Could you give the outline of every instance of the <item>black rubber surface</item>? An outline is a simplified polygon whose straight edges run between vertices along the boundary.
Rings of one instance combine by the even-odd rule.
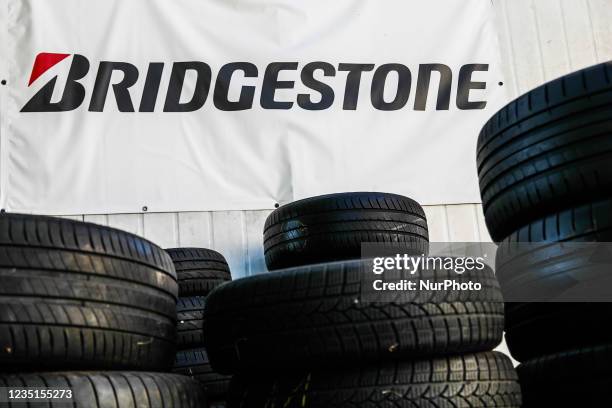
[[[372,283],[363,276],[361,260],[303,267],[241,279],[219,287],[209,295],[205,309],[204,320],[205,344],[213,367],[219,372],[230,373],[257,367],[303,367],[332,366],[339,362],[358,364],[363,361],[490,350],[501,341],[503,326],[503,303],[498,284],[490,269],[457,276],[454,271],[419,271],[421,278],[441,280],[452,277],[456,281],[470,280],[482,282],[482,291],[456,291],[432,290],[384,292],[387,297],[378,299],[362,297],[362,291]],[[403,278],[408,278],[408,272],[404,271]]]
[[[605,199],[587,204],[567,209],[532,222],[510,235],[499,244],[496,259],[496,274],[502,286],[521,285],[538,280],[551,284],[568,276],[577,279],[585,266],[594,264],[588,257],[589,242],[595,247],[597,242],[612,242],[612,199]],[[600,248],[607,249],[603,244]]]
[[[612,61],[576,72],[548,83],[529,92],[508,105],[490,119],[481,132],[478,142],[477,159],[481,193],[487,226],[494,241],[500,241],[515,230],[551,212],[610,196],[612,189],[612,92]]]
[[[8,408],[36,407],[59,408],[71,407],[80,408],[197,408],[206,407],[206,398],[198,383],[187,377],[178,375],[146,372],[105,372],[57,372],[22,374],[0,374],[0,387],[21,388],[31,387],[36,388],[71,389],[73,397],[72,401],[49,400],[45,402],[33,402],[29,404],[4,402],[0,406]]]
[[[367,242],[393,244],[417,254],[427,253],[428,245],[428,234],[426,218],[422,207],[415,201],[406,197],[393,194],[369,192],[356,192],[325,195],[297,201],[283,206],[272,212],[265,222],[264,233],[264,245],[266,264],[270,270],[337,260],[356,259],[361,257],[361,244]]]
[[[507,323],[506,342],[513,357],[518,361],[524,362],[545,355],[608,342],[612,343],[612,331],[608,330],[606,322],[612,321],[612,303],[516,303],[507,305]]]
[[[174,248],[166,250],[172,259],[177,273],[179,284],[179,294],[181,297],[196,296],[205,296],[217,286],[231,280],[231,275],[229,267],[223,255],[213,250],[201,248]]]
[[[310,371],[299,374],[284,373],[268,378],[257,374],[253,376],[243,375],[235,377],[232,381],[228,408],[282,407],[289,408],[439,408],[495,407],[516,408],[521,407],[521,394],[516,373],[510,360],[496,351],[430,360],[405,361],[371,365],[359,369]]]
[[[602,346],[580,349],[538,358],[518,366],[518,372],[524,399],[524,408],[556,407],[565,407],[596,408],[612,406],[612,364],[612,346],[607,345]]]
[[[499,245],[497,257],[497,276],[504,292],[546,287],[550,293],[561,293],[581,281],[601,279],[609,276],[609,272],[602,275],[601,267],[590,260],[575,255],[573,246],[561,247],[555,242],[612,242],[612,200],[607,199],[569,209],[534,222],[515,232]],[[612,303],[536,303],[507,303],[506,308],[506,341],[514,358],[523,361],[543,355],[605,342],[612,342],[611,332],[602,328],[602,322],[612,319]],[[537,245],[532,249],[523,244],[529,242],[550,242],[550,245]],[[600,286],[604,289],[610,286],[607,278]]]
[[[173,372],[191,377],[199,382],[207,395],[214,399],[226,398],[231,377],[216,373],[210,365],[206,352],[204,348],[185,350],[177,352],[175,364]]]
[[[205,302],[205,298],[200,296],[195,297],[179,298],[177,305],[177,349],[183,349],[201,346],[203,341],[203,313]]]
[[[15,370],[112,369],[160,370],[171,367],[174,354],[175,338],[177,284],[173,265],[165,251],[151,243],[134,235],[108,227],[58,218],[4,213],[0,215],[0,363],[1,371]]]

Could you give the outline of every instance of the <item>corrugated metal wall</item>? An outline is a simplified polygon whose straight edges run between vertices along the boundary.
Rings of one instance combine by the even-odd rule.
[[[514,97],[546,81],[586,66],[612,59],[612,0],[494,0],[493,4],[497,12],[497,23],[500,30],[500,47],[510,94]],[[265,268],[263,260],[262,235],[264,221],[270,210],[256,211],[241,211],[92,215],[70,217],[113,226],[142,235],[164,247],[197,246],[212,248],[222,252],[228,259],[234,278],[264,272]],[[485,226],[480,205],[476,204],[430,206],[426,208],[431,241],[486,241],[490,239]]]

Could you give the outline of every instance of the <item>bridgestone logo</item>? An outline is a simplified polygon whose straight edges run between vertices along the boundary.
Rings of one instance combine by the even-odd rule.
[[[459,110],[477,110],[486,108],[485,100],[471,100],[471,90],[486,90],[486,82],[475,81],[472,77],[475,72],[488,72],[490,65],[479,63],[464,64],[456,73],[447,65],[439,63],[419,64],[414,73],[406,65],[391,63],[378,65],[366,63],[343,63],[335,64],[319,61],[302,64],[295,62],[272,62],[263,68],[249,62],[231,62],[223,65],[215,74],[207,63],[200,61],[150,62],[143,76],[137,66],[129,62],[99,61],[88,107],[89,112],[103,112],[111,86],[119,112],[154,112],[159,100],[162,112],[192,112],[203,108],[210,98],[215,108],[222,111],[251,110],[256,103],[263,109],[286,110],[297,108],[312,111],[329,109],[337,98],[342,98],[342,110],[355,110],[366,102],[379,111],[394,111],[402,109],[426,111],[430,85],[437,85],[435,110],[449,110],[453,103]],[[61,99],[55,103],[51,101],[57,79],[57,75],[44,85],[22,108],[20,112],[62,112],[75,110],[85,102],[86,88],[81,82],[90,72],[90,61],[82,55],[74,53]],[[40,53],[36,57],[28,86],[49,69],[72,54]],[[298,80],[309,93],[298,93],[294,100],[279,98],[276,91],[294,89]],[[259,101],[255,100],[256,86],[239,83],[247,78],[262,78]],[[365,72],[370,72],[369,95],[360,95],[361,83]],[[345,79],[344,88],[336,89],[325,80],[342,75]],[[195,85],[186,99],[185,76],[195,77]],[[171,70],[167,89],[160,90],[162,75],[165,69]],[[140,81],[144,81],[142,93],[137,98],[130,89]],[[123,73],[118,82],[110,83],[115,71]],[[239,96],[230,98],[230,89],[239,86]],[[391,82],[394,87],[391,97],[384,95]],[[415,92],[414,103],[407,107],[411,92]],[[293,80],[280,80],[281,73],[285,78],[288,74]]]

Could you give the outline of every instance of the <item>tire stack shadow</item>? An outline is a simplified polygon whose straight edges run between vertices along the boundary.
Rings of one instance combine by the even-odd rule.
[[[229,395],[228,408],[298,407],[303,408],[365,407],[439,407],[443,406],[520,407],[521,399],[516,373],[508,357],[491,351],[501,340],[503,329],[503,302],[498,284],[491,270],[483,272],[484,289],[478,293],[402,291],[388,295],[384,301],[366,301],[362,295],[367,281],[363,275],[365,260],[360,260],[362,242],[388,243],[427,253],[428,239],[425,215],[420,205],[409,198],[385,193],[341,193],[302,200],[279,208],[270,215],[265,225],[264,242],[267,265],[271,272],[237,280],[218,287],[208,296],[204,314],[204,338],[212,367],[219,372],[233,375]]]
[[[606,326],[612,315],[609,277],[611,262],[598,256],[609,252],[606,242],[612,242],[612,80],[612,63],[603,63],[565,76],[535,89],[506,106],[487,123],[479,136],[477,157],[480,186],[486,223],[493,239],[499,243],[497,258],[497,275],[507,300],[514,301],[506,303],[506,340],[513,357],[522,363],[518,369],[526,407],[557,406],[597,407],[611,405],[609,388],[612,383],[611,360],[612,333]]]

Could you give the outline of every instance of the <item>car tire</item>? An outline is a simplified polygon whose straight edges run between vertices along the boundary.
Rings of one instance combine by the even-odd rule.
[[[612,405],[612,395],[609,391],[612,387],[612,372],[610,368],[610,362],[612,358],[612,345],[601,345],[595,347],[576,349],[556,354],[549,355],[534,359],[518,366],[517,369],[524,398],[524,408],[554,407],[568,407],[597,408]]]
[[[194,347],[201,346],[203,341],[203,314],[205,302],[205,298],[201,296],[179,298],[177,305],[177,348],[181,350]]]
[[[428,251],[428,232],[425,214],[421,206],[414,200],[396,194],[365,192],[332,194],[304,199],[282,206],[271,213],[266,220],[264,230],[264,248],[266,264],[269,270],[326,262],[361,258],[361,243],[378,243],[396,246],[414,254],[420,255]]]
[[[506,300],[523,300],[519,302],[507,302],[506,307],[506,341],[513,357],[519,361],[525,361],[544,355],[580,347],[612,341],[612,337],[607,330],[602,330],[601,322],[612,317],[612,302],[594,303],[596,294],[600,292],[609,297],[609,260],[601,264],[592,261],[591,251],[584,250],[588,245],[599,246],[607,251],[606,242],[612,242],[612,199],[606,199],[565,210],[535,221],[516,231],[499,244],[496,260],[496,273]],[[549,302],[544,301],[573,293],[583,297],[569,303]],[[586,283],[585,290],[576,290],[576,284]]]
[[[516,373],[509,358],[498,352],[484,352],[429,360],[399,361],[369,365],[356,368],[337,369],[321,371],[314,370],[298,373],[291,372],[274,375],[257,374],[249,375],[241,374],[232,379],[228,408],[272,407],[299,408],[378,408],[395,407],[399,408],[480,407],[521,408],[521,392]]]
[[[491,269],[458,275],[453,270],[419,271],[421,279],[452,279],[458,282],[471,280],[482,283],[481,291],[432,290],[376,292],[380,298],[369,298],[371,283],[369,274],[365,278],[363,269],[371,264],[359,260],[302,267],[244,278],[219,287],[208,296],[204,316],[204,341],[212,366],[219,372],[229,374],[257,367],[304,368],[338,364],[430,355],[442,355],[489,350],[495,347],[502,339],[503,325],[503,301],[499,287]],[[399,279],[407,279],[412,276],[405,269]]]
[[[181,374],[192,378],[197,381],[203,388],[206,394],[213,399],[224,399],[227,395],[231,377],[226,375],[219,374],[214,371],[210,365],[205,348],[196,348],[198,349],[183,350],[178,352],[173,370],[174,373]]]
[[[183,297],[196,296],[205,296],[217,286],[231,280],[231,275],[229,267],[223,255],[213,250],[201,248],[175,248],[166,250],[174,263],[179,283],[179,296]]]
[[[2,371],[21,370],[106,369],[163,370],[171,367],[175,348],[176,302],[178,289],[173,264],[165,251],[148,241],[132,234],[100,225],[50,217],[3,213],[0,217],[0,364]]]
[[[477,163],[485,219],[491,236],[495,242],[499,242],[514,231],[537,219],[571,206],[576,206],[610,196],[612,189],[612,168],[609,164],[612,159],[612,118],[609,113],[612,108],[612,62],[606,62],[562,77],[530,91],[505,107],[490,119],[481,132],[478,140]]]

